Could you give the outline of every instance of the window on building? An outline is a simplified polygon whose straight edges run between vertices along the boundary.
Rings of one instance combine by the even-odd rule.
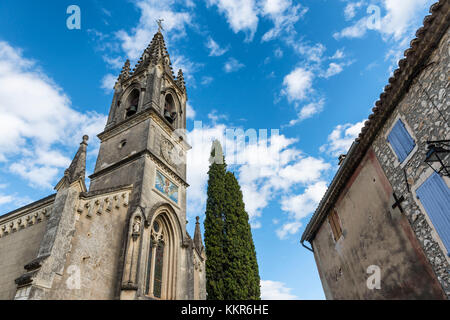
[[[128,98],[127,105],[126,114],[126,118],[130,117],[137,113],[138,109],[139,99],[139,91],[136,89],[132,91]]]
[[[174,100],[171,94],[167,94],[165,98],[164,114],[164,118],[172,124],[175,120],[177,116],[177,114]]]
[[[332,211],[328,217],[328,220],[330,224],[332,231],[335,242],[336,241],[340,239],[342,235],[342,230],[338,214],[336,210],[332,210]]]
[[[418,198],[422,204],[446,249],[449,256],[450,252],[450,189],[440,175],[435,173],[430,177],[417,189],[416,193]]]
[[[407,130],[404,124],[400,118],[394,126],[388,136],[388,141],[391,145],[397,156],[400,162],[403,162],[413,150],[415,146],[415,142]]]
[[[153,293],[156,298],[161,298],[162,290],[162,283],[164,256],[164,243],[160,242],[156,248],[155,261],[154,284]]]
[[[148,256],[146,290],[148,296],[155,299],[159,299],[170,300],[175,298],[176,286],[175,254],[174,229],[172,228],[168,218],[165,214],[160,214],[155,220],[152,226],[150,236],[150,243]]]

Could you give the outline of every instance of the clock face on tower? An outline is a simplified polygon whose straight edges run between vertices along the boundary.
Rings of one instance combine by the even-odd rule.
[[[178,160],[178,155],[174,146],[169,140],[165,139],[161,142],[161,153],[163,157],[170,165],[174,165]]]

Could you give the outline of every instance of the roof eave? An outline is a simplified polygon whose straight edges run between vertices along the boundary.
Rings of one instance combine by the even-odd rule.
[[[394,73],[384,91],[381,95],[374,108],[372,113],[362,129],[360,134],[351,148],[344,162],[339,169],[326,193],[307,226],[301,238],[301,244],[305,241],[311,242],[314,238],[326,215],[330,208],[334,204],[342,189],[369,148],[386,121],[395,109],[397,105],[408,90],[416,76],[426,67],[425,63],[449,27],[450,23],[450,3],[446,0],[440,0],[431,6],[429,15],[424,18],[424,24],[416,33],[417,38],[411,40],[411,47],[405,51],[405,58],[399,61],[399,67]]]

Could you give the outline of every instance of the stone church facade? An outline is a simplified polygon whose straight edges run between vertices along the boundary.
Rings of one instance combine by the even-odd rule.
[[[198,218],[193,239],[186,231],[186,205],[186,155],[190,147],[185,138],[187,93],[182,71],[175,78],[162,33],[158,31],[132,72],[127,60],[116,84],[114,96],[105,130],[98,135],[101,143],[94,173],[90,177],[89,191],[85,186],[86,156],[89,137],[85,136],[70,166],[55,188],[55,194],[0,217],[0,299],[139,299],[143,300],[206,299],[205,255]]]
[[[304,247],[307,240],[311,245],[327,299],[448,299],[450,294],[450,177],[443,171],[439,174],[431,167],[425,161],[429,153],[430,141],[450,140],[450,101],[448,96],[450,81],[450,1],[440,0],[431,7],[429,16],[424,19],[424,26],[417,31],[416,36],[386,87],[358,138],[342,161],[339,169],[329,188],[303,234],[301,241]],[[380,282],[375,287],[372,282],[377,269]],[[448,153],[444,163],[450,161]]]

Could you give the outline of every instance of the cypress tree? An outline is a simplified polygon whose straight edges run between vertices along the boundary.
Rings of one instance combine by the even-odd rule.
[[[205,266],[206,276],[206,287],[208,300],[224,300],[224,271],[223,269],[225,258],[223,247],[224,245],[224,212],[225,190],[225,185],[226,165],[224,160],[220,143],[215,140],[211,153],[207,194],[206,215],[204,224],[205,230],[205,248],[207,257]]]
[[[206,273],[207,282],[206,286],[209,300],[260,300],[260,280],[258,267],[248,214],[245,210],[241,188],[234,174],[227,170],[220,143],[215,140],[211,153],[207,197],[205,225]]]
[[[260,280],[255,248],[254,246],[248,214],[245,209],[242,192],[239,183],[233,173],[227,172],[225,178],[225,197],[224,220],[224,237],[225,241],[224,250],[224,254],[226,258],[223,265],[224,275],[224,296],[225,300],[260,300]]]

